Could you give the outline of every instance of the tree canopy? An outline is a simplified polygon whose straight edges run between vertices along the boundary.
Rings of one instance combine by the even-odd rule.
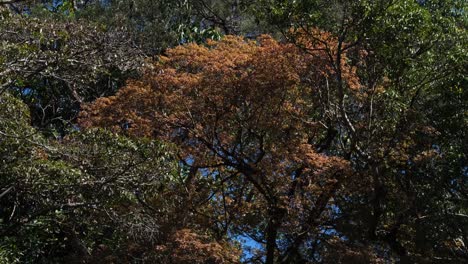
[[[0,234],[0,262],[14,263],[465,263],[468,259],[468,180],[467,35],[466,2],[457,0],[326,1],[318,0],[285,1],[281,0],[113,1],[75,1],[0,1]]]

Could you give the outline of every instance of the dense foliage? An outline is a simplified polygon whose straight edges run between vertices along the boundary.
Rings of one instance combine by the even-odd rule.
[[[334,0],[259,0],[208,0],[18,1],[0,0],[0,263],[464,263],[468,261],[468,167],[467,20],[465,0]]]

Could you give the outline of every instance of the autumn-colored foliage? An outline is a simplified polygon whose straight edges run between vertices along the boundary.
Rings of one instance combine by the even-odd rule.
[[[235,218],[221,220],[227,222],[235,221],[247,225],[245,232],[254,232],[255,228],[267,226],[260,232],[266,241],[268,254],[274,254],[279,233],[289,234],[299,246],[306,239],[309,232],[319,227],[333,206],[330,202],[335,194],[351,174],[348,163],[341,158],[318,152],[313,143],[324,129],[323,124],[313,118],[317,104],[318,85],[326,82],[332,72],[328,65],[328,58],[318,45],[316,50],[309,44],[307,52],[291,44],[282,44],[267,36],[263,36],[256,41],[248,40],[238,37],[228,36],[219,42],[211,41],[205,45],[189,44],[169,50],[148,70],[142,80],[130,82],[114,96],[100,99],[83,107],[80,123],[84,128],[95,126],[106,127],[114,131],[135,136],[160,138],[174,142],[181,147],[182,159],[188,161],[196,170],[206,168],[219,179],[224,178],[222,184],[232,191],[220,193],[224,200],[236,201],[236,205],[226,201],[224,217]],[[244,215],[254,206],[266,223],[252,222]],[[346,84],[353,88],[359,85],[351,67],[346,65]],[[244,181],[247,186],[235,187],[234,182]],[[195,179],[188,179],[188,184],[194,184]]]
[[[182,229],[175,232],[166,245],[158,245],[155,250],[160,255],[166,255],[166,261],[169,263],[192,264],[217,263],[221,264],[238,263],[240,256],[240,250],[225,242],[210,241],[210,237],[197,234],[189,229]]]

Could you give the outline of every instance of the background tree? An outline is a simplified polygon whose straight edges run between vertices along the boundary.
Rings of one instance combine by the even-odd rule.
[[[82,21],[59,21],[52,19],[40,19],[4,14],[4,18],[0,22],[2,41],[0,52],[0,77],[1,85],[0,92],[9,91],[18,95],[30,106],[34,125],[43,128],[58,128],[63,132],[64,126],[68,125],[76,116],[80,103],[93,100],[101,96],[113,94],[124,82],[129,76],[136,76],[138,68],[143,65],[143,54],[140,48],[134,44],[125,32],[121,31],[107,30],[99,25],[95,25]]]
[[[442,137],[448,140],[447,128],[438,126],[434,113],[440,110],[434,100],[442,104],[450,93],[450,104],[455,103],[462,109],[466,109],[466,104],[457,104],[465,92],[458,89],[466,80],[466,53],[462,47],[467,40],[466,29],[466,16],[459,12],[466,9],[466,3],[458,1],[268,1],[266,16],[271,22],[283,27],[287,37],[302,46],[295,33],[306,30],[312,38],[316,33],[310,27],[326,28],[337,36],[340,49],[326,48],[334,72],[332,88],[336,97],[329,102],[340,107],[338,112],[329,111],[336,131],[335,138],[341,145],[342,155],[349,156],[355,168],[369,175],[372,188],[367,195],[357,195],[356,200],[364,211],[354,208],[348,197],[342,204],[351,206],[342,222],[348,222],[353,210],[361,219],[358,225],[371,227],[367,230],[344,224],[363,241],[382,241],[391,247],[403,262],[428,261],[457,262],[466,257],[466,249],[450,247],[463,236],[465,223],[464,210],[456,204],[465,203],[458,193],[467,188],[452,182],[458,182],[467,175],[464,171],[466,140],[455,140],[444,147]],[[357,72],[361,81],[361,96],[354,98],[340,80],[342,76],[339,56],[345,50],[358,68]],[[439,202],[445,196],[456,197],[448,207],[443,208]],[[466,114],[451,112],[461,118],[455,124],[466,126]],[[424,222],[429,226],[444,226],[441,232],[419,226]],[[437,216],[442,214],[451,224],[437,223]],[[449,176],[443,172],[446,163],[454,165]],[[423,239],[432,241],[421,248]],[[371,215],[366,215],[365,210],[372,211]],[[454,158],[454,148],[459,150]],[[435,202],[426,207],[428,201]],[[466,139],[463,132],[459,136]],[[429,160],[432,167],[427,167]]]
[[[238,252],[235,246],[221,239],[216,240],[204,235],[203,221],[189,216],[185,209],[183,185],[179,184],[181,172],[171,153],[171,148],[156,141],[144,140],[133,140],[97,130],[69,135],[60,142],[47,139],[29,125],[27,106],[5,92],[0,99],[0,145],[2,162],[0,166],[0,200],[1,204],[0,219],[0,259],[7,263],[101,263],[130,262],[135,260],[168,263],[172,258],[184,260],[188,263],[201,263],[205,260],[213,258],[216,263],[231,263],[238,260]],[[188,242],[193,243],[189,249],[197,254],[187,253],[186,248]]]

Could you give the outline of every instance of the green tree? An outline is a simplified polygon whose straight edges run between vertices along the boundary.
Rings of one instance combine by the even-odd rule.
[[[383,242],[402,262],[458,262],[467,257],[467,249],[464,245],[466,240],[464,233],[466,205],[462,194],[466,189],[466,154],[466,133],[466,92],[462,87],[466,86],[466,46],[467,42],[465,1],[327,1],[305,0],[301,1],[266,1],[265,15],[271,22],[283,28],[284,34],[292,41],[301,46],[300,38],[305,30],[312,38],[317,34],[315,27],[328,29],[339,39],[338,50],[324,42],[334,72],[329,84],[322,92],[333,95],[323,113],[328,113],[327,122],[336,133],[327,133],[326,137],[339,144],[329,144],[329,151],[339,152],[353,162],[355,168],[369,184],[369,192],[353,194],[339,202],[343,217],[338,229],[346,237],[379,245]],[[353,94],[351,89],[342,84],[341,56],[346,52],[357,69],[361,86],[359,94]],[[333,111],[335,105],[339,110]]]
[[[10,263],[78,263],[82,260],[87,261],[98,260],[105,257],[116,256],[123,252],[122,259],[137,257],[143,258],[157,257],[155,251],[147,249],[164,241],[181,227],[190,228],[190,225],[177,224],[183,204],[182,200],[183,196],[178,184],[179,169],[172,154],[173,149],[156,141],[144,140],[133,140],[97,130],[72,134],[59,141],[45,138],[35,129],[29,125],[29,112],[27,106],[5,92],[0,98],[0,191],[0,231],[2,239],[0,241],[1,255]],[[132,244],[139,245],[140,249],[135,248],[131,251]]]
[[[38,18],[7,14],[3,14],[3,18],[0,22],[0,32],[2,39],[0,46],[0,93],[7,91],[19,95],[30,107],[34,126],[42,128],[48,128],[59,129],[61,133],[70,126],[69,122],[75,118],[81,102],[89,101],[104,95],[111,95],[122,85],[129,76],[136,76],[138,68],[144,63],[144,56],[140,49],[134,46],[128,34],[122,31],[108,30],[101,26],[83,21],[64,21],[51,18]]]

